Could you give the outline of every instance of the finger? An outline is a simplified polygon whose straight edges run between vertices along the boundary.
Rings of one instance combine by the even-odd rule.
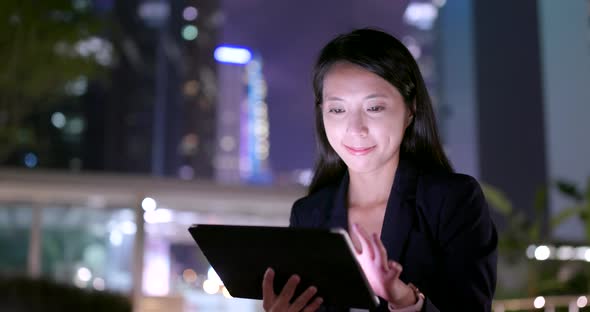
[[[323,303],[323,299],[320,297],[318,297],[309,305],[302,311],[305,312],[313,312],[319,309],[322,303]]]
[[[362,238],[359,232],[358,231],[357,225],[355,222],[352,226],[352,236],[354,236],[355,240],[353,240],[353,247],[354,247],[356,252],[360,254],[363,251],[362,246]],[[356,245],[355,243],[356,240]]]
[[[298,312],[302,310],[313,297],[317,292],[317,288],[312,286],[310,287],[309,287],[294,301],[289,310],[292,311],[296,311]]]
[[[280,304],[288,304],[291,299],[293,296],[297,286],[300,281],[300,277],[297,275],[292,275],[288,280],[287,282],[281,291],[279,295],[277,300],[280,301]]]
[[[388,261],[387,256],[387,252],[383,244],[380,239],[376,233],[373,234],[374,250],[376,250],[376,257],[378,264],[383,270],[385,272],[389,271]]]
[[[398,263],[394,261],[389,261],[389,265],[390,269],[394,272],[394,275],[395,279],[399,279],[400,276],[403,270],[403,267]]]
[[[263,295],[263,306],[264,310],[269,310],[275,300],[276,296],[274,292],[273,286],[274,280],[274,272],[271,267],[266,269],[263,279],[262,289]]]
[[[362,251],[362,252],[366,252],[370,257],[372,260],[374,257],[374,252],[371,247],[369,241],[370,241],[369,236],[364,229],[360,224],[355,223],[353,227],[355,233],[361,245]]]
[[[361,254],[362,252],[362,247],[360,243],[361,239],[357,233],[353,225],[353,230],[350,234],[351,241],[355,252],[355,254]]]

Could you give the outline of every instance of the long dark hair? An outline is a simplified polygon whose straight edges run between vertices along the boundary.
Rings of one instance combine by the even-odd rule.
[[[322,117],[323,85],[324,77],[334,63],[341,62],[349,62],[360,66],[384,79],[397,88],[414,117],[404,134],[400,149],[400,158],[408,159],[422,172],[440,171],[453,172],[452,167],[444,152],[440,142],[431,101],[421,74],[413,57],[406,47],[398,40],[387,33],[374,29],[359,29],[346,34],[341,35],[332,40],[323,48],[315,65],[313,77],[313,86],[315,98],[315,117],[317,146],[319,154],[309,192],[311,194],[326,186],[338,183],[346,171],[346,166],[330,145],[326,135]]]

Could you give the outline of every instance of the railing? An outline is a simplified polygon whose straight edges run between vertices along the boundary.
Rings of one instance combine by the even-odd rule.
[[[558,308],[568,307],[568,312],[577,312],[588,305],[588,299],[589,295],[567,295],[565,296],[539,296],[535,298],[510,299],[506,300],[496,300],[493,304],[493,312],[500,312],[517,311],[528,310],[533,310],[549,312],[554,312]]]

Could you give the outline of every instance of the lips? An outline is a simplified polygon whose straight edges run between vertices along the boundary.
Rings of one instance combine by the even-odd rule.
[[[366,155],[367,154],[374,150],[376,146],[366,147],[352,147],[345,145],[344,146],[347,151],[353,155],[358,156]]]

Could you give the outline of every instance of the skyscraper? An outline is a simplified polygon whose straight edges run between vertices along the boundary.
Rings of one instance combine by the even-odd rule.
[[[213,160],[215,141],[215,100],[217,92],[215,63],[213,57],[213,50],[216,45],[217,32],[222,22],[217,1],[198,2],[186,1],[145,0],[117,2],[115,10],[121,28],[116,39],[121,55],[119,64],[113,75],[113,96],[107,105],[107,114],[105,169],[110,170],[146,173],[157,175],[176,176],[187,179],[195,177],[210,178],[213,174]]]
[[[220,88],[218,106],[218,144],[215,164],[216,170],[216,179],[221,182],[232,183],[266,184],[272,181],[271,171],[269,163],[269,131],[268,112],[266,100],[267,86],[263,73],[263,64],[261,55],[253,55],[248,49],[235,47],[221,47],[216,50],[216,57],[219,62],[219,84]]]

